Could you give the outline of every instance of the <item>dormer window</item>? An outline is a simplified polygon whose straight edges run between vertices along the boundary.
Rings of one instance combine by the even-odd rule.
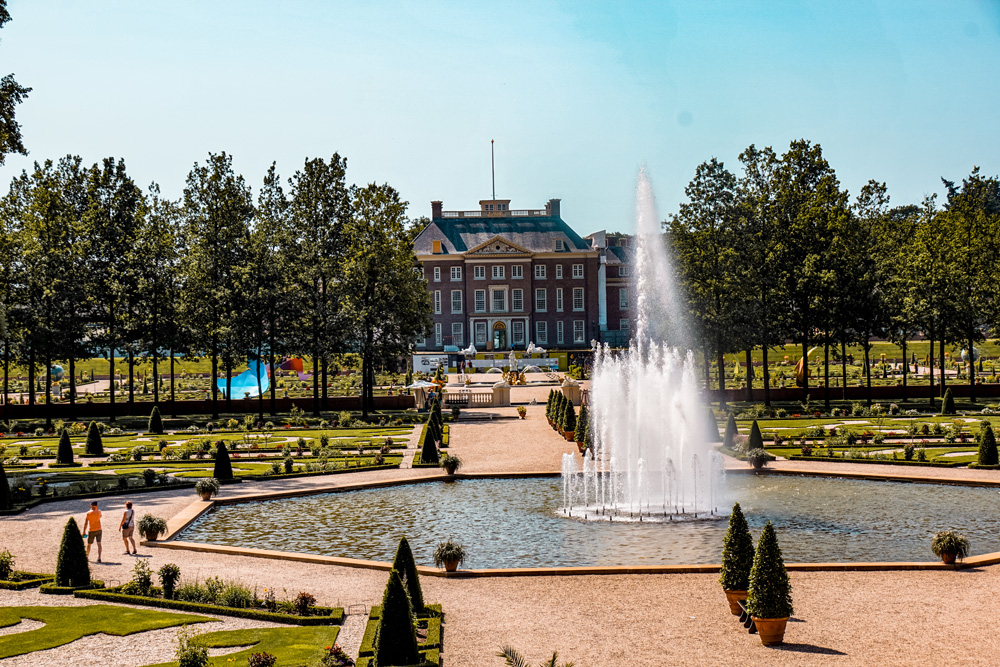
[[[558,251],[562,251],[565,249],[564,242],[562,239],[556,239],[555,242],[555,251],[560,252]]]
[[[442,254],[442,242],[439,240],[433,240],[432,243],[432,254]]]

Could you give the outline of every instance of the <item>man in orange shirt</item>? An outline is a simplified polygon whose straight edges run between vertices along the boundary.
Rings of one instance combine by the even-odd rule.
[[[102,514],[98,508],[98,502],[92,502],[90,511],[86,514],[83,529],[83,537],[87,538],[86,553],[89,559],[91,545],[96,539],[98,551],[97,563],[101,563],[102,547],[101,543],[102,533],[101,518]]]

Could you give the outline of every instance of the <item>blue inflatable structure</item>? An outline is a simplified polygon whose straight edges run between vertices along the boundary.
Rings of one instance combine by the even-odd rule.
[[[230,384],[232,392],[232,397],[237,399],[249,397],[254,398],[269,390],[270,382],[266,364],[256,360],[250,360],[248,369],[239,375],[232,378]],[[226,397],[227,382],[226,378],[218,378],[217,386],[223,398]],[[258,390],[258,374],[260,378],[260,386]]]

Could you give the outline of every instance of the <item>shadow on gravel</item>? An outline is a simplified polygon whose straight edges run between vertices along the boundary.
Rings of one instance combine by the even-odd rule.
[[[845,656],[848,654],[834,649],[807,644],[797,643],[791,643],[785,642],[785,643],[771,647],[776,650],[790,651],[814,654],[833,655],[838,655]]]

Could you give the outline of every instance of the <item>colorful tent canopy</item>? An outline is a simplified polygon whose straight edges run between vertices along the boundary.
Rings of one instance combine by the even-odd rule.
[[[256,397],[261,393],[269,390],[270,384],[266,365],[257,360],[250,360],[248,370],[231,379],[232,398]],[[226,394],[227,384],[227,378],[219,378],[216,385],[224,398]],[[258,374],[260,374],[260,387],[258,392]]]

